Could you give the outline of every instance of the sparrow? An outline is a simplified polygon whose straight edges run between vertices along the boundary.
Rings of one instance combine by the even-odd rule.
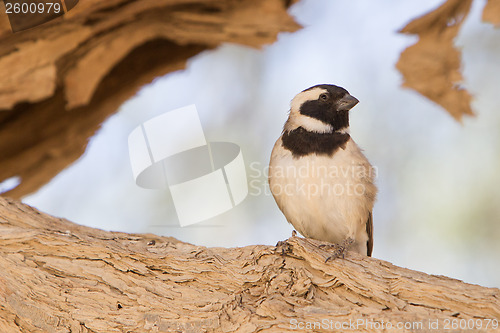
[[[373,225],[372,212],[377,192],[374,169],[350,135],[349,122],[349,112],[359,101],[342,87],[328,84],[321,84],[306,89],[295,96],[291,102],[289,114],[282,133],[276,142],[272,151],[269,168],[269,186],[277,205],[294,228],[305,237],[336,244],[343,244],[343,248],[371,257],[373,246]]]

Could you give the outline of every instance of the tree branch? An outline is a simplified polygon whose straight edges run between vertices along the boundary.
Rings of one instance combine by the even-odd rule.
[[[385,261],[349,253],[344,258],[324,263],[329,253],[312,240],[294,237],[278,247],[259,245],[228,249],[196,246],[167,237],[109,232],[81,226],[49,216],[16,201],[0,198],[0,332],[34,332],[142,332],[146,331],[219,332],[279,332],[294,331],[294,326],[315,322],[334,325],[345,322],[357,323],[360,330],[383,331],[376,323],[423,325],[423,330],[428,330],[429,321],[438,320],[441,329],[447,320],[473,319],[481,321],[484,330],[487,320],[500,319],[500,290],[468,284],[442,276],[434,276],[395,266]],[[308,331],[321,330],[317,327]]]
[[[281,0],[93,0],[81,0],[76,7],[63,16],[31,29],[14,33],[4,24],[0,24],[0,115],[0,181],[17,176],[21,178],[21,184],[6,195],[19,198],[38,189],[63,169],[82,155],[90,138],[106,118],[117,111],[118,107],[140,88],[158,76],[184,68],[186,60],[197,54],[226,42],[237,43],[256,47],[273,42],[280,31],[296,31],[299,27],[286,11],[290,2]]]
[[[415,34],[419,36],[418,42],[404,50],[401,54],[396,66],[403,76],[404,81],[402,86],[413,89],[429,99],[440,105],[459,122],[465,114],[469,116],[474,115],[470,104],[471,96],[467,90],[460,86],[463,79],[461,71],[461,52],[455,48],[454,41],[471,7],[472,0],[447,0],[437,9],[413,20],[399,32],[407,34]]]

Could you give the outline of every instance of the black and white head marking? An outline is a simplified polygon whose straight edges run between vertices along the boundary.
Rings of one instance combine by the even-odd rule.
[[[341,87],[323,84],[311,87],[301,92],[292,100],[289,118],[286,122],[282,139],[283,141],[283,147],[291,151],[294,157],[299,157],[313,153],[331,155],[340,148],[344,148],[350,138],[349,134],[349,110],[357,104],[358,100],[350,95],[348,91]]]

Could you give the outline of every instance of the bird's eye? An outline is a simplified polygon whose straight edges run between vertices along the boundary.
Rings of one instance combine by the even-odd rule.
[[[328,94],[324,93],[320,95],[319,98],[324,101],[327,101],[329,98]]]

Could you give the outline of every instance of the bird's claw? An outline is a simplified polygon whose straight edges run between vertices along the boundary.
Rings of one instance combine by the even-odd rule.
[[[285,241],[278,241],[276,245],[275,246],[277,251],[281,250],[281,255],[284,256],[288,253],[291,253],[292,251],[291,247],[288,243],[288,240],[283,240]],[[297,233],[294,229],[292,232],[292,237],[296,237]]]
[[[348,238],[341,243],[343,244],[323,244],[318,247],[333,247],[336,249],[330,256],[326,258],[325,263],[329,262],[328,261],[336,259],[340,257],[341,257],[343,260],[349,248],[354,242],[353,238]]]
[[[288,243],[287,239],[283,241],[278,241],[275,247],[276,247],[276,251],[280,251],[282,256],[284,256],[288,253],[290,253],[292,252],[291,247]]]

